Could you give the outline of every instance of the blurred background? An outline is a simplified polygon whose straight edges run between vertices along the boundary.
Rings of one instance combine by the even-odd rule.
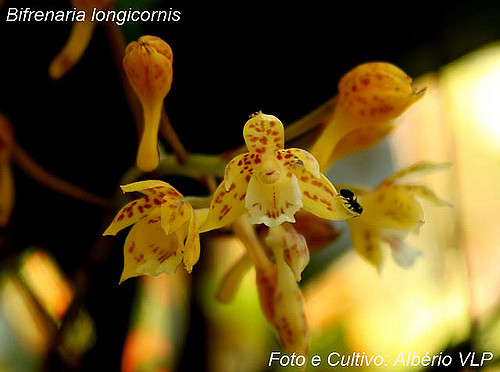
[[[446,370],[462,370],[458,355],[476,351],[476,364],[484,350],[496,356],[483,367],[488,371],[500,370],[500,228],[500,2],[478,1],[418,2],[396,9],[373,3],[369,5],[310,2],[279,6],[257,1],[225,4],[210,2],[190,6],[180,1],[142,0],[117,0],[119,9],[173,9],[181,11],[180,22],[124,24],[121,28],[127,43],[145,34],[158,35],[170,44],[174,53],[174,81],[165,103],[172,124],[189,152],[216,154],[242,145],[242,128],[249,114],[258,110],[278,116],[286,126],[334,96],[339,78],[359,63],[382,59],[400,67],[428,93],[401,118],[394,133],[377,146],[337,162],[328,173],[333,182],[373,186],[395,171],[420,160],[453,162],[449,170],[417,179],[455,207],[440,209],[422,201],[426,222],[418,236],[410,236],[409,243],[423,251],[425,257],[406,271],[387,261],[381,275],[352,252],[346,226],[334,225],[342,234],[334,244],[312,256],[301,280],[312,337],[310,355],[347,354],[354,352],[386,356],[394,362],[400,353],[452,355],[454,363]],[[180,270],[174,275],[132,279],[118,285],[123,262],[122,249],[125,232],[114,238],[99,239],[110,217],[103,209],[65,196],[39,184],[13,163],[15,206],[8,226],[0,230],[0,371],[78,370],[141,371],[266,371],[270,352],[280,349],[275,336],[260,311],[252,271],[247,275],[233,304],[218,304],[214,297],[222,275],[244,250],[239,241],[228,233],[204,235],[201,259],[190,277]],[[5,22],[8,7],[40,9],[73,9],[69,1],[4,0],[0,13],[0,112],[11,121],[17,143],[47,170],[104,198],[113,197],[120,179],[135,160],[137,134],[104,27],[98,27],[81,61],[58,82],[48,77],[48,65],[67,40],[72,23]],[[182,177],[165,178],[186,195],[207,193],[198,182]],[[374,369],[407,370],[391,364]],[[332,368],[324,363],[315,370]],[[441,370],[435,366],[420,369]]]

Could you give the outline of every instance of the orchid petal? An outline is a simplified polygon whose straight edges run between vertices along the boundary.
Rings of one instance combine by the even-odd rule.
[[[127,204],[121,208],[109,226],[102,235],[114,235],[123,229],[135,223],[151,213],[156,205],[152,202],[150,197],[146,196],[135,200]]]
[[[352,241],[353,246],[357,253],[376,267],[380,273],[384,260],[384,256],[379,238],[377,235],[376,231],[368,228],[354,219],[349,224],[351,229]]]
[[[420,205],[412,194],[408,192],[403,188],[399,188],[392,186],[387,187],[379,187],[369,194],[365,195],[360,195],[358,199],[360,204],[365,208],[362,217],[363,221],[377,227],[409,230],[415,228],[423,223],[423,212]]]
[[[303,167],[307,170],[312,173],[315,178],[320,178],[320,168],[318,162],[313,155],[306,151],[302,149],[298,148],[288,148],[290,149],[278,150],[277,153],[277,159],[280,160],[285,167],[296,163],[301,162]]]
[[[262,155],[273,155],[276,150],[283,149],[284,145],[284,129],[283,125],[279,119],[272,115],[267,115],[261,112],[251,117],[244,126],[243,134],[246,145],[250,152],[255,152]]]
[[[140,181],[121,186],[122,191],[125,193],[138,191],[152,198],[156,198],[160,200],[166,196],[182,199],[183,198],[182,194],[177,191],[174,187],[167,183],[163,181],[157,180],[147,180],[143,181]]]
[[[388,229],[380,229],[380,235],[382,239],[389,243],[391,249],[391,253],[394,260],[399,266],[403,268],[407,268],[411,267],[414,263],[416,259],[423,257],[423,255],[421,251],[413,248],[407,244],[406,244],[404,240],[408,232],[407,231]]]
[[[333,220],[345,220],[359,215],[359,214],[349,210],[345,205],[335,188],[327,178],[322,173],[318,179],[314,177],[312,173],[300,166],[295,165],[292,170],[298,179],[303,197],[303,201],[304,209],[322,218]]]
[[[224,184],[227,191],[233,183],[248,182],[251,176],[254,172],[256,167],[261,163],[261,159],[259,154],[253,153],[245,153],[237,156],[226,166],[224,174]]]
[[[289,173],[289,175],[285,175],[281,181],[268,184],[263,182],[256,176],[251,177],[248,187],[245,201],[245,205],[248,210],[250,217],[250,222],[253,224],[263,223],[269,227],[274,227],[286,221],[295,222],[294,214],[302,207],[302,198],[298,181],[295,175]]]
[[[184,248],[184,252],[183,261],[186,269],[188,273],[191,273],[193,266],[198,262],[200,255],[200,241],[196,226],[197,224],[196,220],[196,216],[192,207],[189,207],[189,211],[190,219],[188,227],[188,231],[186,240]]]
[[[423,175],[429,173],[446,169],[452,164],[448,163],[438,163],[426,161],[422,161],[407,167],[382,181],[379,187],[383,185],[386,186],[394,183],[395,181],[400,179],[409,175]]]
[[[213,195],[209,209],[208,215],[204,224],[200,228],[200,232],[204,232],[222,227],[231,223],[247,211],[245,207],[245,198],[247,194],[247,188],[248,182],[246,179],[241,182],[233,182],[227,190],[223,181]]]
[[[180,226],[189,221],[189,210],[186,209],[192,208],[189,203],[184,203],[178,199],[171,198],[170,200],[165,200],[161,207],[161,225],[164,230],[165,234],[169,234],[177,230]]]
[[[413,195],[427,200],[431,202],[437,206],[446,206],[451,207],[452,205],[444,200],[438,197],[432,190],[425,186],[421,185],[399,185],[395,187],[405,190]]]
[[[182,241],[178,233],[166,235],[163,230],[160,223],[160,211],[156,209],[151,215],[137,223],[131,230],[126,240],[124,248],[124,268],[120,282],[134,276],[143,275],[157,275],[161,273],[165,273],[169,274],[173,273],[182,261]]]

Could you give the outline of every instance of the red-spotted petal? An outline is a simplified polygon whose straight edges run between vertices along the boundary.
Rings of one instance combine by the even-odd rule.
[[[313,177],[320,178],[320,170],[318,162],[313,155],[306,151],[302,149],[298,148],[288,148],[290,149],[278,150],[276,154],[278,160],[280,160],[285,167],[295,164],[300,162],[305,169],[312,173]]]
[[[244,180],[241,182],[234,182],[226,189],[224,181],[221,183],[213,195],[209,209],[208,215],[205,223],[200,228],[200,232],[204,232],[222,227],[231,223],[247,211],[245,207],[245,197],[246,199],[248,181]]]
[[[296,175],[290,174],[283,176],[281,181],[273,183],[264,183],[258,177],[254,176],[251,179],[248,186],[245,205],[249,212],[250,216],[250,222],[254,224],[263,223],[270,227],[276,226],[286,221],[295,222],[294,214],[302,207],[302,197]]]
[[[163,181],[157,180],[146,180],[144,181],[140,181],[125,185],[121,186],[121,188],[124,193],[137,191],[142,193],[152,198],[160,200],[165,197],[181,199],[183,198],[183,195],[177,191],[174,187],[167,183]]]
[[[358,214],[348,209],[338,194],[336,189],[324,175],[320,174],[320,178],[316,178],[313,174],[300,165],[293,165],[293,173],[297,176],[303,197],[303,201],[304,209],[322,218],[333,220],[345,220],[357,216]]]
[[[352,238],[352,244],[357,253],[374,265],[379,272],[381,270],[384,260],[384,256],[380,240],[375,230],[368,228],[354,219],[349,222]]]
[[[184,256],[183,260],[186,270],[191,273],[193,266],[198,262],[200,255],[200,242],[199,235],[197,231],[197,225],[196,216],[193,209],[191,207],[189,215],[190,219],[187,236],[184,249]]]
[[[359,195],[358,200],[364,209],[360,218],[365,223],[378,228],[386,228],[406,230],[411,230],[419,227],[423,222],[423,212],[419,203],[415,198],[413,194],[398,186],[393,185],[391,186],[382,186],[377,188],[371,192],[364,195]]]
[[[146,196],[135,200],[127,204],[123,207],[119,211],[112,222],[103,234],[104,235],[114,235],[121,230],[135,223],[151,213],[152,210],[157,206],[152,200],[149,196]]]
[[[157,210],[146,218],[140,221],[131,229],[125,243],[124,250],[124,268],[120,282],[132,277],[140,275],[157,275],[161,273],[172,274],[182,261],[182,232],[166,235],[163,230],[160,223],[160,211]]]
[[[283,125],[279,119],[272,115],[267,115],[260,112],[259,113],[251,117],[244,126],[243,133],[246,145],[250,152],[255,152],[262,155],[267,154],[267,155],[274,154],[275,151],[284,148],[284,129]]]
[[[229,162],[225,169],[224,176],[224,184],[227,191],[233,183],[239,183],[244,182],[248,183],[251,176],[258,167],[262,164],[262,160],[259,154],[255,153],[244,153],[246,154],[239,155]]]
[[[188,210],[193,208],[187,203],[185,203],[177,199],[173,198],[169,200],[165,200],[161,207],[161,225],[164,230],[165,234],[171,233],[177,230],[181,226],[189,221],[190,217],[190,210]]]

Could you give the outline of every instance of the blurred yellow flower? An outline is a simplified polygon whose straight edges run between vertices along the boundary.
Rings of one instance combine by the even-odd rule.
[[[271,228],[286,221],[295,222],[294,215],[301,207],[322,218],[334,220],[345,220],[358,214],[347,209],[331,182],[320,173],[317,161],[311,154],[304,150],[296,148],[284,149],[284,127],[280,120],[274,116],[260,112],[251,116],[244,127],[243,134],[249,152],[235,157],[226,167],[224,179],[215,192],[211,204],[206,224],[201,227],[203,231],[219,228],[232,222],[237,218],[248,211],[251,223],[256,224],[263,223]]]
[[[328,122],[326,127],[310,151],[317,159],[322,170],[326,169],[337,159],[372,146],[394,130],[394,126],[390,123],[403,113],[409,107],[423,96],[425,89],[417,91],[412,87],[412,79],[397,67],[389,63],[379,62],[371,62],[357,66],[342,77],[338,85],[338,93],[333,116]]]
[[[191,272],[194,264],[198,261],[200,253],[200,244],[198,230],[199,222],[203,222],[203,210],[194,210],[190,204],[183,201],[183,195],[170,185],[162,181],[153,180],[132,183],[121,187],[124,192],[139,191],[146,195],[125,205],[118,213],[103,235],[114,235],[119,231],[135,223],[130,231],[124,244],[124,268],[120,282],[132,277],[140,275],[157,275],[161,273],[172,274],[182,261],[187,271]]]
[[[130,83],[142,104],[144,120],[144,127],[137,155],[137,165],[139,169],[148,172],[154,170],[158,165],[159,160],[157,146],[157,139],[163,105],[163,101],[170,89],[173,77],[172,63],[173,59],[173,54],[169,45],[159,37],[147,35],[139,38],[137,42],[132,42],[127,46],[123,62],[123,66]]]
[[[89,44],[95,28],[96,22],[91,22],[91,15],[94,9],[101,10],[106,10],[112,8],[116,0],[71,0],[71,5],[80,12],[84,11],[86,15],[82,16],[83,20],[78,15],[73,23],[69,37],[65,45],[49,66],[49,74],[52,79],[57,80],[63,77],[81,58]]]
[[[15,194],[13,177],[11,167],[11,152],[14,141],[12,125],[10,123],[5,117],[0,114],[0,197],[0,227],[5,227],[8,225],[13,208]]]
[[[449,164],[442,164],[427,162],[420,162],[406,168],[382,181],[377,187],[371,190],[359,186],[351,185],[342,186],[341,193],[352,208],[363,208],[363,213],[357,218],[348,221],[352,237],[352,244],[357,252],[380,270],[383,264],[384,256],[382,249],[383,242],[389,244],[393,258],[402,267],[410,267],[417,257],[421,256],[421,252],[404,243],[405,237],[412,231],[417,232],[424,222],[422,209],[415,197],[421,197],[439,206],[450,205],[439,198],[426,186],[410,184],[396,184],[397,181],[406,176],[436,171],[446,168]]]

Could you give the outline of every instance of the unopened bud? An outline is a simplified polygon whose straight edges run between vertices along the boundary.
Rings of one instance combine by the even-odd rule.
[[[49,67],[49,74],[52,79],[58,80],[79,61],[90,43],[95,27],[95,22],[90,21],[90,16],[94,8],[98,10],[106,10],[112,8],[116,0],[71,0],[72,5],[79,11],[85,11],[86,15],[84,20],[76,19],[73,23],[69,38],[60,53],[54,58]]]
[[[144,126],[137,156],[137,166],[144,171],[152,171],[158,166],[159,160],[157,146],[157,138],[164,98],[170,90],[173,74],[172,67],[173,55],[170,46],[157,36],[141,36],[138,41],[130,43],[126,48],[123,66],[130,83],[142,103],[144,118]]]
[[[259,298],[261,308],[265,317],[270,324],[274,324],[274,298],[277,285],[277,271],[275,265],[271,265],[266,268],[260,268],[256,266],[256,282]]]
[[[412,85],[412,79],[403,71],[390,63],[378,62],[372,62],[359,65],[342,77],[338,85],[338,99],[336,108],[344,119],[354,120],[365,125],[388,122],[398,117],[411,105],[423,96],[425,90],[415,91]]]
[[[309,252],[305,238],[296,232],[291,223],[284,223],[276,227],[268,229],[270,230],[266,239],[266,244],[274,249],[281,249],[283,253],[284,259],[292,271],[297,282],[301,280],[301,274],[303,270],[309,262],[310,258]]]
[[[278,284],[274,296],[274,326],[278,334],[279,340],[281,345],[286,352],[290,354],[294,352],[301,355],[306,355],[310,342],[310,335],[305,313],[304,300],[302,293],[289,266],[285,262],[283,256],[278,254],[276,255],[278,275]],[[280,251],[277,248],[275,252]]]

